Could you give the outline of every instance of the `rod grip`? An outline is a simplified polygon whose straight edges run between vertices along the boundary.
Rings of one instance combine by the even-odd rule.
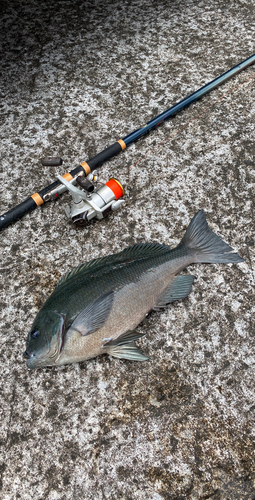
[[[104,162],[108,160],[122,151],[122,147],[120,143],[116,142],[110,146],[87,161],[87,163],[92,171],[101,166]]]
[[[12,223],[16,221],[27,213],[31,211],[37,207],[37,205],[31,196],[23,202],[18,205],[7,212],[0,216],[0,230],[4,229],[6,227]]]

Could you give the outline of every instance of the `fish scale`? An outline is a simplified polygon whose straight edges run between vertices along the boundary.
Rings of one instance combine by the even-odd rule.
[[[80,361],[94,357],[100,354],[107,353],[115,357],[132,360],[143,360],[148,359],[137,347],[134,341],[143,334],[135,332],[136,327],[152,309],[161,309],[174,301],[186,298],[191,289],[194,279],[192,275],[179,275],[182,269],[192,263],[231,263],[244,262],[237,253],[232,252],[232,248],[214,233],[208,226],[203,210],[200,210],[192,219],[179,245],[175,249],[155,243],[138,244],[128,248],[119,253],[91,261],[77,267],[64,275],[51,295],[38,313],[28,334],[26,350],[24,354],[29,368],[58,365]]]

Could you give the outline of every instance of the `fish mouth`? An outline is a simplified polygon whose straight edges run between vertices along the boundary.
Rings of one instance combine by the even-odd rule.
[[[26,359],[27,360],[26,363],[28,368],[31,369],[35,368],[39,366],[38,363],[38,358],[37,360],[35,356],[28,356],[30,357],[25,356],[25,352],[23,355]]]
[[[26,360],[27,367],[30,369],[37,368],[45,366],[50,365],[52,364],[51,360],[52,356],[49,355],[50,351],[50,350],[45,353],[38,354],[34,353],[30,353],[28,349],[27,348],[23,354],[23,356]],[[58,352],[54,355],[55,359],[58,355]]]
[[[30,369],[41,368],[55,365],[55,362],[54,362],[57,356],[54,357],[54,359],[51,357],[47,357],[47,355],[43,357],[41,357],[34,355],[28,356],[30,357],[25,356],[25,352],[23,356],[26,357],[26,363],[28,368]]]
[[[45,357],[43,358],[41,358],[37,356],[34,354],[29,354],[26,350],[23,354],[23,356],[26,360],[27,367],[30,369],[42,367],[47,365],[48,364]]]

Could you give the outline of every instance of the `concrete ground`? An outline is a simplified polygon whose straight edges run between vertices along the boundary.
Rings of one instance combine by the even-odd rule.
[[[255,499],[254,310],[254,201],[255,67],[251,66],[104,165],[98,174],[105,180],[115,176],[126,188],[125,205],[115,214],[80,231],[67,220],[64,210],[71,200],[67,194],[35,211],[1,232],[1,463],[1,499],[44,500],[141,500]],[[255,4],[253,0],[225,1],[166,0],[80,1],[43,2],[10,0],[1,3],[2,70],[1,89],[1,214],[55,179],[57,173],[64,173],[138,127],[182,98],[254,53]],[[64,272],[86,260],[116,252],[133,243],[151,241],[177,245],[192,217],[201,207],[205,210],[210,227],[245,258],[245,263],[233,265],[192,265],[186,271],[197,276],[189,297],[160,312],[153,312],[138,328],[148,334],[138,343],[151,360],[143,363],[119,360],[105,356],[73,365],[29,371],[22,356],[28,331],[37,312]],[[59,154],[64,160],[62,167],[42,167],[40,157]]]

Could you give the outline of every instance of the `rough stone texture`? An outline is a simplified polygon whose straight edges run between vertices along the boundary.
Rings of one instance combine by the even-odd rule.
[[[216,103],[218,99],[251,77],[255,69],[250,67],[103,166],[100,173],[101,180],[116,176],[126,187],[126,205],[116,214],[83,230],[76,230],[66,219],[64,208],[70,201],[66,193],[58,202],[43,206],[1,233],[1,445],[2,499],[42,500],[167,499],[255,500],[254,405],[254,147],[255,77]],[[133,130],[180,99],[252,54],[254,50],[255,13],[253,0],[223,1],[96,1],[27,2],[10,0],[2,3],[1,29],[3,56],[1,132],[1,214],[55,178],[57,173],[67,171]],[[65,271],[87,259],[115,252],[134,242],[156,241],[173,245],[178,243],[191,217],[200,207],[205,209],[210,226],[247,259],[243,265],[191,265],[187,272],[197,275],[190,297],[161,312],[152,313],[138,328],[148,333],[140,343],[151,360],[145,363],[126,362],[105,356],[90,361],[58,368],[29,371],[22,357],[27,332],[36,313]],[[38,159],[47,155],[61,155],[66,162],[61,168],[43,167]]]

